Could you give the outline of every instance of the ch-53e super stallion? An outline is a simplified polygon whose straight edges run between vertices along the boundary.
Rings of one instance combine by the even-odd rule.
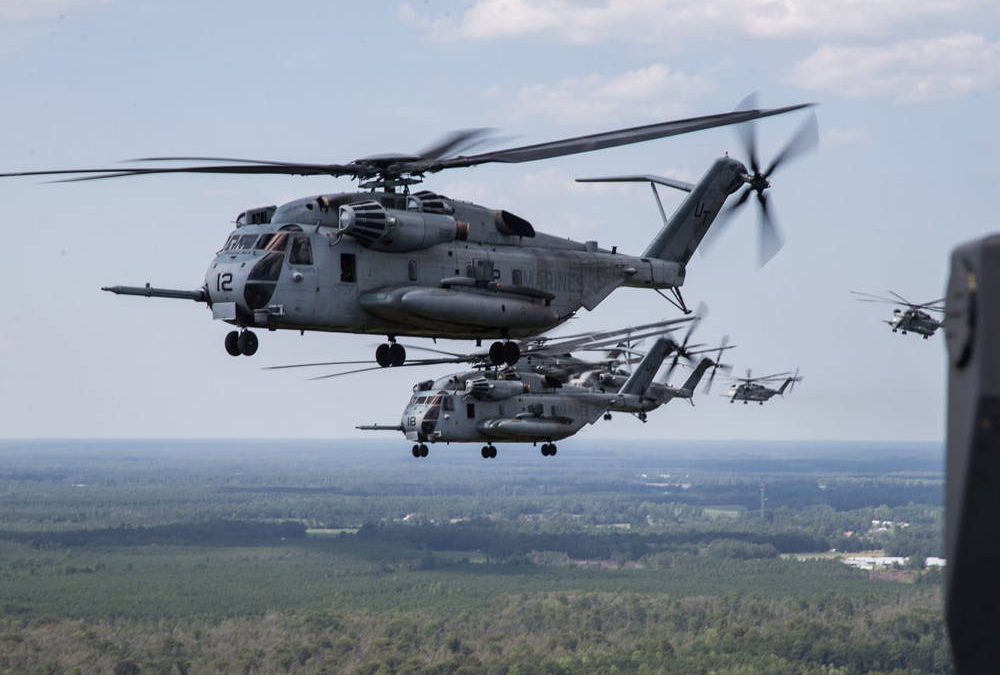
[[[898,306],[890,319],[885,320],[894,333],[899,332],[905,335],[909,332],[920,334],[926,339],[933,335],[942,325],[942,321],[933,317],[927,312],[933,312],[944,315],[944,298],[922,303],[914,303],[907,300],[892,290],[888,291],[894,298],[888,298],[860,292],[852,291],[860,302],[886,303]]]
[[[798,375],[798,368],[793,374],[789,372],[779,373],[765,376],[753,377],[749,368],[746,377],[736,378],[732,386],[725,396],[729,398],[731,403],[740,400],[747,404],[752,401],[757,402],[761,405],[776,395],[783,396],[786,390],[791,392],[795,383],[804,379]],[[765,385],[782,380],[780,387],[772,388]]]
[[[723,352],[736,347],[728,344],[728,336],[723,336],[720,346],[707,347],[699,344],[689,344],[694,330],[704,315],[704,309],[699,307],[699,314],[690,324],[682,343],[670,342],[668,355],[673,354],[672,362],[662,377],[650,383],[637,407],[631,402],[614,401],[604,415],[604,420],[611,420],[613,412],[623,412],[632,414],[645,424],[648,413],[676,398],[688,400],[693,407],[694,392],[705,373],[712,370],[703,392],[709,394],[718,370],[731,371],[731,366],[721,363]],[[588,387],[602,392],[618,390],[631,374],[626,364],[617,363],[611,358],[570,378],[569,383],[578,386]],[[692,372],[681,386],[672,386],[669,382],[682,358],[692,364]],[[619,344],[610,354],[621,357],[630,355],[632,351],[630,344]],[[694,357],[706,353],[714,353],[714,358],[704,357],[698,360]]]
[[[653,177],[638,178],[691,192],[640,256],[626,255],[599,247],[595,241],[579,242],[537,232],[530,223],[508,211],[449,198],[427,190],[409,192],[428,173],[495,162],[518,163],[586,152],[753,120],[804,108],[806,104],[767,110],[757,109],[749,97],[737,111],[674,121],[477,154],[461,154],[485,139],[485,129],[454,132],[417,155],[394,154],[365,157],[341,165],[204,157],[156,157],[136,162],[214,162],[208,165],[38,171],[0,174],[4,176],[79,175],[62,180],[75,181],[170,173],[324,175],[357,178],[361,191],[324,194],[245,211],[207,269],[203,286],[194,290],[120,286],[103,288],[117,294],[194,300],[209,305],[215,318],[238,327],[226,335],[225,348],[231,356],[255,354],[259,342],[252,328],[379,334],[387,337],[374,354],[381,367],[405,363],[406,353],[396,336],[498,340],[489,347],[493,363],[516,363],[520,354],[511,339],[539,334],[565,321],[581,308],[593,309],[617,287],[629,286],[671,291],[673,302],[686,311],[680,291],[689,259],[730,194],[746,184],[740,205],[755,191],[766,216],[767,177],[780,163],[814,145],[815,118],[807,122],[765,171],[758,167],[754,145],[748,144],[751,168],[727,156],[716,161],[697,185]]]
[[[556,378],[520,364],[503,368],[489,368],[453,374],[415,384],[413,394],[403,411],[400,425],[361,425],[358,429],[400,431],[414,443],[410,451],[414,457],[428,457],[428,443],[485,443],[479,452],[484,459],[496,458],[497,452],[494,442],[539,443],[542,456],[554,456],[557,452],[555,441],[573,436],[585,426],[596,422],[609,409],[640,413],[651,409],[649,402],[652,380],[671,349],[672,341],[660,336],[617,390],[564,383]]]

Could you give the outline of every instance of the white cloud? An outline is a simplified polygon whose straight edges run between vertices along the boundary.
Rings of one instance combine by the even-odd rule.
[[[585,3],[568,0],[477,0],[469,9],[457,16],[432,17],[419,14],[408,2],[400,6],[399,15],[402,20],[421,27],[436,39],[484,40],[523,37],[541,37],[573,43],[594,43],[608,41],[660,43],[702,37],[707,33],[717,35],[748,35],[758,37],[796,37],[872,35],[888,31],[903,22],[955,14],[967,9],[987,5],[986,0],[671,0],[601,0]]]
[[[989,41],[981,35],[962,33],[931,39],[902,41],[886,45],[849,47],[823,46],[792,68],[791,81],[798,86],[856,98],[885,98],[904,103],[913,103],[949,99],[995,88],[1000,84],[1000,41]]]
[[[554,84],[534,84],[519,88],[513,96],[514,106],[521,115],[537,115],[564,122],[589,122],[616,119],[647,119],[675,116],[688,112],[691,103],[709,93],[714,87],[706,77],[676,71],[663,63],[654,63],[642,68],[611,76],[596,74],[562,80]],[[497,96],[494,89],[489,95]]]
[[[106,3],[110,0],[0,0],[0,21],[20,21],[58,17],[75,10],[86,10]]]

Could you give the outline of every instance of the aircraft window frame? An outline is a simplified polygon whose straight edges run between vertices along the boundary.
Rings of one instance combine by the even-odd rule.
[[[340,258],[340,281],[347,283],[356,283],[357,279],[357,266],[356,255],[352,253],[341,253]]]
[[[475,419],[475,403],[466,403],[466,414],[468,419]]]
[[[275,233],[264,233],[259,236],[257,240],[255,245],[255,249],[260,250],[268,250],[268,245],[273,238],[275,237]]]
[[[299,234],[291,238],[289,249],[288,260],[290,265],[311,265],[314,263],[313,252],[310,239],[307,235]]]
[[[408,280],[415,283],[418,279],[418,270],[417,261],[414,259],[410,259],[408,262]]]
[[[443,398],[442,405],[443,409],[447,412],[454,412],[455,408],[454,396],[445,396]]]

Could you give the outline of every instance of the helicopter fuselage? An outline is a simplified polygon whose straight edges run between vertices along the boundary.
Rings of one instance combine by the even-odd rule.
[[[902,333],[913,332],[921,335],[926,339],[935,333],[942,324],[927,313],[916,309],[908,309],[906,310],[896,310],[890,319],[886,321],[891,327],[893,332],[901,331]]]
[[[397,193],[346,193],[301,199],[282,206],[247,213],[269,222],[239,223],[206,272],[204,290],[215,318],[244,327],[476,339],[487,337],[517,338],[536,334],[560,324],[582,307],[592,309],[617,287],[672,288],[684,283],[684,266],[678,262],[631,256],[599,248],[595,242],[580,242],[535,232],[529,223],[509,213],[427,194],[421,199]],[[350,230],[361,218],[344,225],[346,207],[350,217],[366,208],[377,213],[379,204],[386,215],[375,223],[384,230],[380,240],[373,240],[369,231]],[[430,212],[420,208],[431,201]]]

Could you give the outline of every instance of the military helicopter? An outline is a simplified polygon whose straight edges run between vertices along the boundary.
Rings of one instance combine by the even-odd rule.
[[[941,321],[931,316],[928,312],[935,312],[943,315],[945,298],[923,303],[912,303],[893,291],[887,291],[894,298],[888,298],[860,292],[852,291],[857,296],[859,301],[885,303],[905,307],[906,309],[895,308],[891,318],[884,321],[892,328],[892,332],[901,332],[905,335],[908,331],[920,334],[926,340],[937,331],[942,325]]]
[[[619,286],[652,288],[687,313],[681,291],[688,261],[729,195],[743,185],[756,192],[763,208],[768,175],[782,162],[811,148],[816,134],[813,116],[763,172],[751,152],[751,170],[728,156],[717,160],[696,186],[663,178],[656,181],[691,193],[639,257],[601,248],[594,241],[580,242],[537,232],[531,223],[509,211],[453,199],[425,190],[410,192],[429,173],[490,163],[522,163],[635,143],[726,125],[737,124],[808,107],[804,104],[773,109],[745,109],[476,154],[462,154],[486,139],[487,129],[453,131],[418,154],[373,155],[340,165],[207,157],[152,157],[134,161],[148,164],[137,168],[52,170],[3,173],[0,177],[72,175],[65,182],[172,173],[346,176],[359,181],[359,191],[317,195],[240,212],[235,228],[211,262],[201,287],[193,290],[112,285],[102,289],[114,294],[191,300],[208,305],[214,318],[237,327],[225,336],[225,351],[234,356],[255,354],[260,343],[253,329],[344,332],[385,335],[387,339],[374,353],[379,366],[398,366],[406,362],[406,351],[396,336],[497,340],[489,347],[492,363],[515,363],[520,356],[515,338],[538,335],[562,323],[582,308],[591,310]],[[172,166],[154,165],[181,161],[211,164]]]
[[[521,367],[494,368],[457,373],[417,384],[398,425],[360,425],[357,429],[402,431],[414,443],[410,451],[414,457],[428,457],[428,442],[485,442],[480,454],[485,459],[497,458],[497,450],[493,443],[497,441],[541,444],[541,455],[554,456],[558,450],[555,441],[574,435],[587,424],[593,424],[612,406],[631,411],[645,410],[651,382],[671,347],[671,340],[660,337],[620,388],[612,392],[564,383],[554,377]]]
[[[455,442],[486,441],[481,453],[485,459],[497,456],[492,442],[498,440],[543,443],[542,454],[548,456],[557,452],[553,441],[572,435],[586,424],[595,422],[610,405],[625,412],[641,413],[651,409],[648,401],[652,378],[676,343],[663,337],[696,317],[682,317],[611,330],[586,332],[556,337],[543,336],[519,341],[522,357],[516,365],[496,366],[490,360],[488,351],[461,354],[433,348],[416,348],[441,355],[431,358],[410,360],[403,367],[415,367],[448,363],[466,363],[474,369],[419,383],[413,387],[413,395],[399,425],[363,425],[358,429],[402,431],[412,440],[419,441],[412,448],[413,457],[428,456],[427,442]],[[622,353],[595,362],[574,356],[572,351],[602,351],[624,337],[629,343],[656,336],[659,341],[632,372],[610,393],[607,388],[573,384],[570,380],[583,371],[591,372],[622,363]],[[321,380],[381,369],[370,360],[307,363],[265,367],[270,370],[352,365],[360,367],[310,378]],[[638,360],[630,354],[626,357],[630,364]]]
[[[794,384],[804,379],[798,375],[798,369],[792,374],[788,372],[756,377],[751,377],[751,370],[748,368],[746,378],[735,378],[735,382],[725,396],[729,398],[731,403],[741,399],[745,405],[754,400],[761,405],[776,395],[783,395],[787,388],[789,392],[794,388]],[[779,388],[773,389],[765,385],[780,380],[784,380]]]
[[[649,385],[638,408],[615,401],[604,415],[604,420],[610,420],[613,412],[624,412],[634,414],[642,423],[647,421],[647,413],[677,398],[686,399],[693,405],[693,393],[704,375],[710,368],[712,372],[703,392],[709,393],[717,371],[721,369],[728,373],[732,367],[720,362],[723,352],[736,346],[728,344],[728,336],[724,336],[719,346],[697,349],[705,345],[689,344],[692,334],[706,312],[702,305],[681,343],[670,341],[668,355],[673,354],[672,362],[663,377]],[[619,364],[609,361],[596,368],[581,373],[569,380],[571,384],[593,388],[600,391],[615,390],[622,386],[631,373]],[[682,358],[694,364],[692,373],[680,387],[670,386],[669,381]],[[615,355],[632,354],[631,345],[623,343],[611,352]],[[715,353],[715,359],[705,358],[698,360],[693,357],[705,353]]]

